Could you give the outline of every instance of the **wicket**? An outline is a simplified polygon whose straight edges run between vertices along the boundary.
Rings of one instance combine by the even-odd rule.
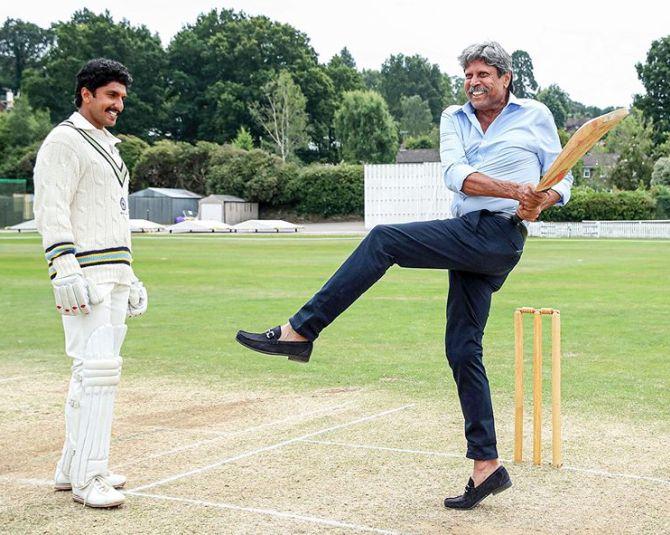
[[[523,418],[524,408],[523,375],[524,361],[523,338],[523,314],[533,314],[533,465],[541,465],[542,405],[542,315],[551,315],[552,372],[552,466],[558,468],[562,467],[561,435],[561,368],[560,311],[549,308],[536,309],[531,307],[522,307],[515,310],[514,315],[515,345],[515,417],[514,462],[521,462],[523,455]]]

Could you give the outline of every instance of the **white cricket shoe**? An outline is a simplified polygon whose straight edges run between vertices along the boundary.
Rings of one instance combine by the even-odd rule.
[[[57,468],[54,481],[54,489],[57,491],[68,491],[73,490],[69,476],[61,472],[61,470]],[[126,476],[108,472],[103,476],[109,485],[117,489],[123,488],[127,482]]]
[[[123,494],[115,489],[101,476],[95,476],[86,486],[79,488],[76,487],[72,488],[73,500],[89,507],[98,508],[110,508],[119,506],[124,503],[125,498]]]

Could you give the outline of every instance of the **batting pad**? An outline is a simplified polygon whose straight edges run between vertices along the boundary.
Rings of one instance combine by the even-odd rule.
[[[116,388],[120,380],[122,361],[119,351],[125,336],[126,326],[103,325],[92,333],[87,343],[85,355],[80,372],[81,382],[80,398],[78,404],[78,421],[76,443],[70,469],[70,477],[73,487],[84,487],[94,476],[106,474],[108,470],[110,439]]]

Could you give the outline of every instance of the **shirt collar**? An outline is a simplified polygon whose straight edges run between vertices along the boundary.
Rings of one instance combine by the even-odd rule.
[[[100,132],[106,137],[114,144],[120,143],[122,141],[114,136],[105,128],[99,129],[92,124],[81,114],[77,111],[74,111],[68,120],[72,122],[75,127],[84,130],[92,131],[96,131]]]

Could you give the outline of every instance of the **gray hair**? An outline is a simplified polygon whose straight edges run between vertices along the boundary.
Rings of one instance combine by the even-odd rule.
[[[499,76],[512,71],[512,58],[497,41],[484,41],[482,42],[473,44],[464,49],[458,60],[464,70],[471,62],[478,60],[482,60],[488,65],[496,67]]]

